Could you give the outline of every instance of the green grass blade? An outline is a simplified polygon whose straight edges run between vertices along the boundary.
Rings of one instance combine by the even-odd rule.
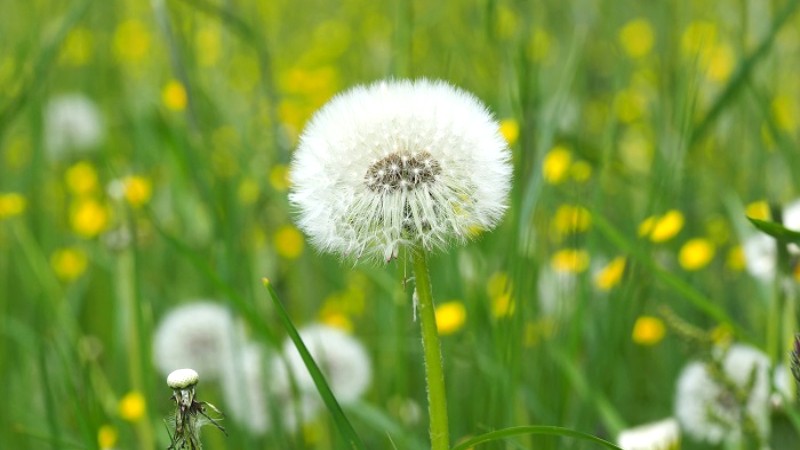
[[[692,133],[690,143],[694,144],[704,136],[719,116],[734,99],[747,83],[751,73],[757,65],[767,54],[778,33],[794,14],[800,4],[800,0],[791,0],[784,9],[778,12],[769,32],[759,44],[757,48],[743,61],[730,81],[725,87],[723,91]]]
[[[346,441],[349,448],[361,450],[366,448],[343,412],[341,407],[335,398],[322,373],[303,342],[291,319],[279,299],[270,281],[264,277],[263,284],[267,288],[276,310],[287,331],[289,336],[302,358],[327,409],[333,417],[335,424],[342,437]]]
[[[583,370],[569,358],[561,352],[553,351],[551,357],[570,384],[571,388],[576,392],[579,397],[593,405],[597,411],[602,422],[611,433],[617,434],[627,427],[619,412],[615,408],[611,402],[603,395],[602,391],[592,389]]]
[[[12,122],[28,101],[33,97],[47,84],[45,80],[48,76],[61,47],[70,30],[81,20],[88,10],[93,0],[87,0],[73,4],[54,35],[43,48],[38,58],[34,63],[32,74],[25,82],[13,98],[0,109],[0,136],[5,128]]]
[[[395,448],[406,450],[424,450],[427,444],[420,439],[414,434],[408,430],[385,411],[366,402],[358,402],[347,410],[356,421],[366,424],[369,428],[386,437],[386,440],[396,446]]]
[[[800,244],[800,232],[788,229],[779,223],[761,220],[748,217],[747,219],[757,228],[761,231],[777,239],[778,241],[791,243]]]
[[[623,450],[612,443],[587,433],[556,426],[540,425],[536,426],[525,426],[511,427],[486,433],[464,441],[452,448],[452,450],[466,450],[476,445],[487,442],[500,440],[512,437],[530,434],[549,435],[568,437],[590,441],[607,448],[618,450]]]
[[[647,268],[662,282],[692,304],[696,308],[715,320],[719,323],[729,326],[737,336],[746,341],[753,341],[746,330],[736,323],[726,311],[692,286],[677,276],[662,268],[639,246],[629,240],[621,233],[595,209],[592,213],[593,222],[600,233],[614,245]]]

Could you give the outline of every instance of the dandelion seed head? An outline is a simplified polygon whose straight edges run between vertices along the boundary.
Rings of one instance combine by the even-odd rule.
[[[241,347],[231,355],[231,361],[224,365],[221,380],[222,391],[226,405],[226,411],[235,421],[256,435],[262,435],[269,431],[271,423],[267,393],[267,387],[279,381],[267,376],[265,365],[265,350],[259,345],[251,343]]]
[[[208,379],[216,379],[219,375],[221,366],[230,360],[232,351],[241,339],[241,333],[228,309],[221,305],[210,301],[197,301],[173,308],[163,317],[156,329],[153,339],[153,356],[156,367],[165,375],[182,368],[191,367]]]
[[[312,382],[308,385],[308,379],[300,380],[294,380],[290,378],[290,373],[283,355],[274,355],[270,367],[270,394],[281,412],[280,421],[283,428],[290,432],[296,432],[300,426],[313,420],[321,410],[323,404]],[[296,384],[296,392],[292,383]]]
[[[504,214],[511,179],[510,152],[496,122],[483,104],[473,96],[446,83],[420,80],[416,81],[390,81],[354,88],[336,97],[316,113],[302,135],[292,164],[290,200],[299,211],[298,225],[319,249],[357,259],[363,257],[388,260],[396,256],[400,245],[421,244],[427,249],[442,248],[452,241],[465,241],[471,237],[470,229],[492,229]]]
[[[353,337],[336,328],[324,325],[317,324],[300,329],[300,336],[320,369],[326,377],[331,389],[338,400],[344,404],[350,403],[358,399],[369,387],[372,377],[371,361],[366,351],[361,343]],[[284,354],[290,370],[300,389],[312,391],[316,389],[312,379],[306,368],[301,356],[294,346],[293,342],[287,340],[284,344]]]
[[[679,448],[680,436],[680,430],[677,421],[671,417],[666,419],[623,430],[618,437],[617,442],[620,447],[625,450],[671,450]]]
[[[745,418],[751,420],[759,434],[764,438],[769,432],[769,399],[770,395],[769,360],[760,350],[744,345],[735,344],[730,347],[721,358],[722,375],[732,386],[728,386],[712,373],[707,364],[697,361],[689,363],[683,370],[678,380],[675,407],[676,417],[685,431],[695,439],[715,445],[724,441],[737,442],[741,440],[743,431],[741,425]],[[739,400],[735,391],[746,391],[750,383],[751,375],[754,381],[746,393],[746,398]]]
[[[44,141],[47,152],[50,157],[57,160],[74,153],[85,153],[94,149],[101,141],[104,135],[104,131],[101,114],[94,102],[83,94],[65,94],[60,96],[52,98],[45,107],[44,116]]]

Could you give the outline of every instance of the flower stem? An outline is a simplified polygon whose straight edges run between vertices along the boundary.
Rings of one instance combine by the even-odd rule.
[[[412,254],[419,314],[424,356],[428,398],[428,407],[430,423],[431,450],[449,450],[449,434],[446,395],[439,338],[436,324],[431,286],[425,249],[416,245],[412,250]]]

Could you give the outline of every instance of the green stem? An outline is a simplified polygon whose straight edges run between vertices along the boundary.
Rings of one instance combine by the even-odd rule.
[[[416,288],[418,314],[420,319],[427,386],[431,444],[432,450],[449,450],[449,435],[446,396],[439,338],[436,324],[432,292],[425,249],[416,245],[412,250],[412,254]]]

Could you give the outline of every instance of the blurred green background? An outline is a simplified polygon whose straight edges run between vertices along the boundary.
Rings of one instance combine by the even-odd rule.
[[[363,401],[344,410],[369,448],[426,448],[426,403],[417,326],[403,279],[411,269],[401,260],[382,267],[345,263],[309,248],[293,223],[287,199],[287,168],[300,132],[312,113],[341,89],[389,77],[438,77],[477,94],[495,114],[512,149],[515,174],[510,210],[500,227],[468,245],[432,257],[433,292],[438,303],[453,439],[523,423],[561,425],[614,440],[620,429],[673,415],[675,377],[703,348],[685,332],[690,325],[720,341],[736,339],[758,346],[776,362],[785,361],[797,318],[778,283],[749,275],[741,243],[755,231],[744,216],[770,218],[768,204],[785,205],[798,196],[800,181],[800,18],[793,0],[624,0],[427,2],[186,0],[106,1],[3,1],[0,31],[0,441],[4,448],[166,448],[168,441],[162,419],[172,411],[168,388],[152,363],[152,331],[169,308],[200,298],[219,299],[246,320],[251,338],[276,347],[286,335],[259,280],[269,276],[297,325],[321,321],[346,329],[363,342],[373,360],[374,381]],[[276,431],[259,438],[227,419],[228,439],[209,427],[203,434],[207,448],[339,448],[335,429],[324,415],[294,434]],[[773,417],[773,449],[799,443],[796,404]],[[591,444],[552,437],[524,437],[481,448],[583,449]],[[225,409],[218,385],[201,383],[199,395]],[[67,94],[73,109],[60,117],[54,105]],[[98,119],[85,125],[75,117],[87,111]],[[683,448],[708,448],[684,438]]]

